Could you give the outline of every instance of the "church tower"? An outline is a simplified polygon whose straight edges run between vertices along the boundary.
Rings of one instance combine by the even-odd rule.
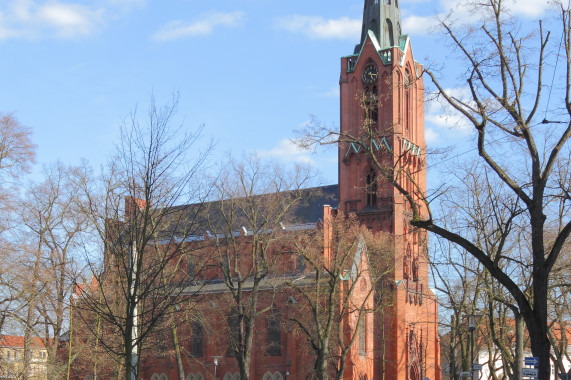
[[[339,210],[356,214],[362,223],[372,230],[388,232],[395,236],[394,255],[386,265],[394,271],[394,303],[383,316],[376,316],[374,345],[375,349],[374,378],[417,380],[427,378],[440,379],[439,344],[437,332],[437,308],[434,296],[428,286],[427,232],[410,227],[409,222],[412,216],[410,205],[400,191],[387,180],[387,176],[393,176],[400,187],[418,199],[418,194],[426,194],[426,145],[424,135],[424,89],[421,65],[414,60],[410,39],[401,30],[399,0],[364,0],[363,23],[361,38],[352,55],[341,58],[340,93],[341,119],[340,123],[341,141],[359,141],[363,144],[344,142],[339,145]],[[369,153],[374,152],[374,160]]]

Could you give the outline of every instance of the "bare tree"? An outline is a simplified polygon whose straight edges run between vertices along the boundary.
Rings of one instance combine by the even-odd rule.
[[[225,168],[215,181],[213,194],[218,200],[209,204],[207,211],[208,219],[206,225],[209,230],[213,253],[212,257],[226,286],[230,314],[227,318],[229,324],[231,344],[230,353],[236,358],[240,371],[240,379],[249,379],[253,340],[256,333],[254,327],[257,319],[271,310],[276,289],[268,286],[267,281],[278,274],[276,270],[287,243],[289,234],[286,227],[295,221],[295,210],[313,195],[311,189],[301,190],[310,182],[311,174],[306,168],[297,167],[291,172],[273,164],[264,164],[256,157],[249,157],[241,161],[231,160],[223,166]],[[260,299],[264,293],[267,297],[268,291],[270,300],[262,303]]]
[[[0,113],[0,172],[3,176],[7,176],[13,178],[18,178],[24,173],[29,173],[31,166],[35,161],[35,151],[36,147],[31,140],[31,130],[20,123],[10,114],[4,114]]]
[[[19,122],[13,115],[0,113],[0,177],[1,181],[0,186],[0,233],[3,233],[11,227],[18,199],[14,181],[22,177],[23,173],[28,173],[35,160],[35,146],[31,140],[31,130]],[[3,331],[4,323],[9,319],[13,320],[22,305],[18,300],[21,294],[18,285],[18,273],[12,269],[18,264],[18,257],[8,253],[17,251],[17,246],[10,240],[10,236],[0,235],[0,242],[4,256],[0,270],[0,330]]]
[[[354,344],[358,344],[360,354],[364,357],[373,358],[373,344],[367,336],[373,325],[373,313],[378,312],[381,308],[392,304],[392,290],[388,285],[392,268],[385,266],[393,252],[392,236],[383,236],[380,232],[374,235],[358,222],[354,215],[345,216],[341,213],[324,220],[322,228],[299,234],[291,248],[300,258],[305,268],[303,275],[288,283],[298,301],[293,305],[290,319],[307,340],[315,357],[312,379],[328,379],[331,372],[336,380],[343,379],[349,355]]]
[[[136,112],[122,125],[120,138],[106,171],[96,184],[88,182],[82,184],[87,200],[83,205],[84,211],[96,229],[103,248],[104,258],[87,256],[89,268],[96,283],[96,289],[83,292],[76,308],[80,316],[88,321],[94,314],[101,319],[102,326],[91,331],[97,334],[98,344],[121,361],[125,379],[135,379],[138,375],[138,365],[145,340],[169,313],[173,305],[182,300],[178,296],[182,288],[173,285],[175,277],[165,279],[165,275],[185,277],[180,267],[188,248],[186,238],[195,233],[197,210],[190,211],[176,206],[201,202],[201,179],[200,172],[211,149],[211,144],[199,145],[202,129],[189,131],[180,126],[172,126],[179,97],[173,96],[172,102],[162,107],[157,106],[153,97],[145,120],[140,121]]]

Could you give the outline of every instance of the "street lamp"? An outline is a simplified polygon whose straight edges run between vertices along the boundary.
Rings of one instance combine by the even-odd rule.
[[[476,319],[480,317],[480,315],[472,314],[465,315],[465,317],[468,321],[468,329],[470,332],[470,338],[471,344],[470,342],[471,360],[471,367],[470,369],[472,373],[472,378],[474,378],[474,332],[476,329]]]
[[[214,370],[214,380],[216,380],[216,377],[217,367],[219,363],[219,359],[223,357],[220,356],[210,356],[213,358]]]

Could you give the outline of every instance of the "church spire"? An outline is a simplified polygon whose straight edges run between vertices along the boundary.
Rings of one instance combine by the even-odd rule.
[[[363,22],[361,39],[359,44],[355,48],[355,54],[359,53],[366,38],[369,30],[373,31],[382,49],[390,48],[398,43],[401,32],[400,12],[398,2],[400,0],[365,0],[363,16]]]

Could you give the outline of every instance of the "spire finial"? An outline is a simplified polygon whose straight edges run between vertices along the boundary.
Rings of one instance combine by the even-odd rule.
[[[363,22],[362,33],[360,42],[355,48],[355,54],[359,53],[366,38],[369,30],[373,31],[382,49],[389,48],[397,44],[401,33],[401,27],[400,12],[398,2],[400,0],[365,0],[363,16]]]

